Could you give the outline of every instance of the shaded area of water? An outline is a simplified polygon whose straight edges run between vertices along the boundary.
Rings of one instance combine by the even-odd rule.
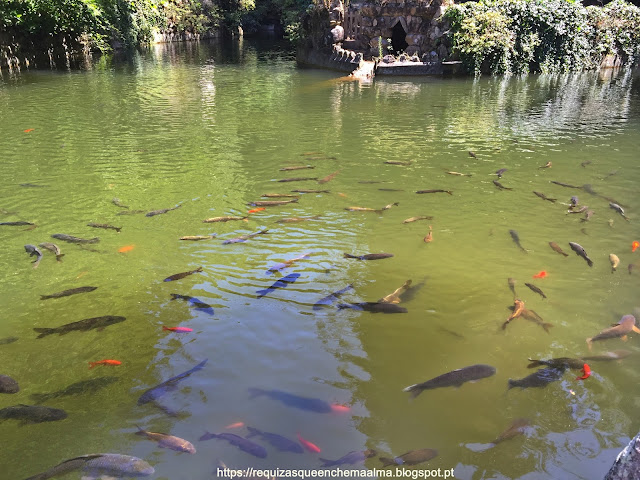
[[[527,359],[586,355],[586,340],[637,307],[640,267],[629,275],[627,265],[640,262],[630,243],[640,239],[637,199],[640,102],[637,77],[630,72],[516,79],[386,79],[362,86],[322,71],[299,70],[286,50],[246,43],[165,46],[122,63],[103,58],[88,71],[25,73],[0,79],[0,147],[3,173],[0,188],[0,222],[29,221],[38,228],[1,226],[0,283],[0,338],[16,336],[18,341],[1,346],[2,372],[20,381],[21,393],[0,397],[0,408],[37,399],[84,380],[94,380],[86,393],[48,397],[44,405],[65,409],[70,416],[63,421],[21,426],[11,419],[0,423],[4,441],[0,461],[9,478],[24,478],[73,456],[104,451],[140,456],[155,466],[157,479],[211,478],[217,458],[231,467],[317,468],[321,457],[335,459],[352,450],[376,449],[383,456],[396,456],[417,448],[436,448],[439,452],[428,468],[455,468],[456,478],[601,478],[638,425],[633,422],[638,396],[637,358],[591,364],[594,374],[582,383],[572,371],[544,389],[507,389],[507,380],[528,376]],[[295,439],[297,433],[321,447],[321,454],[280,452],[267,444],[268,458],[257,459],[221,440],[196,441],[205,431],[247,434],[246,428],[224,430],[237,422]],[[311,306],[323,297],[353,283],[337,303],[376,301],[409,280],[417,287],[402,304],[409,313],[390,315],[329,307],[317,312]],[[402,388],[477,362],[495,366],[496,375],[464,386],[427,391],[411,402]],[[269,396],[250,397],[250,388],[275,389],[351,407],[324,415],[289,406]],[[202,223],[209,217],[246,214],[263,193],[287,193],[299,189],[330,190],[326,193],[300,193],[298,202],[249,214],[248,222]],[[137,399],[147,389],[207,359],[208,363],[160,400],[164,408],[181,412],[177,418]],[[50,328],[101,315],[124,315],[127,320],[103,329],[37,338],[33,328]],[[513,301],[506,278],[515,278],[517,296],[553,326],[549,333],[520,317],[501,330]],[[199,449],[195,455],[173,452],[135,435],[136,426],[187,438]],[[55,240],[65,255],[59,263],[49,251],[35,270],[22,246]],[[532,424],[523,435],[488,449],[488,444],[515,419],[523,416]],[[637,337],[625,343],[618,339],[595,343],[593,354],[623,348],[638,354]],[[135,211],[180,207],[159,216],[119,215],[114,196]],[[595,212],[588,222],[566,211],[572,194]],[[49,238],[56,232],[101,240],[85,248]],[[94,292],[40,301],[40,296],[80,286],[97,286]],[[255,293],[294,271],[299,279],[258,299]],[[394,253],[392,258],[364,261],[343,258],[343,254]],[[568,241],[581,244],[594,262],[592,269],[569,249]],[[270,266],[309,253],[279,274],[266,275]],[[332,181],[277,182],[288,177],[324,177],[338,171]],[[170,294],[194,296],[214,309],[198,309]],[[624,205],[629,222],[609,208],[607,196]],[[222,245],[222,241],[268,229],[244,243]],[[592,188],[599,196],[553,184],[550,180]],[[88,362],[116,358],[122,365],[88,368]],[[346,211],[353,206],[377,209],[398,202],[383,213]],[[122,227],[121,233],[86,226],[90,221]],[[201,267],[203,271],[166,283],[167,276]],[[183,235],[212,235],[216,238],[194,242],[178,240]],[[193,328],[191,333],[162,332],[162,325]],[[622,264],[612,275],[608,254],[617,253]],[[317,217],[300,223],[275,223],[290,217]],[[564,258],[548,246],[555,240],[570,256]],[[534,189],[559,200],[552,204],[533,195]],[[403,224],[403,219],[431,215],[433,220]],[[526,254],[515,245],[508,230],[516,230]],[[279,171],[286,166],[313,165],[312,170]],[[543,289],[546,300],[526,287],[525,281]],[[423,189],[444,189],[453,193],[414,194]],[[380,459],[370,458],[365,465],[379,467]],[[433,241],[423,242],[432,224]],[[492,180],[512,189],[499,191]],[[507,168],[500,180],[493,172]],[[532,279],[542,269],[548,277]]]

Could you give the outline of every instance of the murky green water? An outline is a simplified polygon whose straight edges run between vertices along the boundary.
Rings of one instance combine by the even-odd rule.
[[[2,478],[20,480],[70,457],[99,451],[141,456],[155,467],[154,479],[212,479],[217,459],[234,468],[318,468],[320,457],[335,459],[352,450],[375,449],[385,457],[421,448],[436,448],[440,456],[417,468],[455,468],[456,478],[601,479],[625,442],[637,432],[639,381],[637,356],[618,362],[592,362],[593,376],[582,383],[571,370],[545,388],[507,390],[507,379],[529,375],[527,359],[585,355],[587,339],[638,306],[640,267],[630,275],[626,265],[640,262],[630,243],[640,239],[638,207],[640,101],[639,78],[628,72],[503,80],[384,79],[369,85],[337,81],[333,73],[297,69],[292,55],[246,42],[229,46],[203,44],[160,48],[125,63],[100,59],[90,71],[24,73],[0,78],[0,222],[27,220],[38,228],[0,226],[0,338],[15,336],[20,340],[0,347],[2,370],[20,382],[20,394],[0,396],[0,407],[35,403],[31,395],[58,391],[80,381],[113,376],[99,390],[49,399],[43,404],[69,412],[64,421],[25,425],[11,419],[0,423]],[[267,444],[268,458],[258,459],[221,440],[197,441],[205,431],[247,434],[246,428],[224,430],[237,422],[293,438],[298,434],[321,447],[322,454],[280,452]],[[418,286],[402,304],[409,313],[388,315],[330,307],[316,313],[312,304],[351,283],[355,286],[340,302],[377,301],[409,279]],[[475,363],[491,364],[498,373],[473,384],[427,391],[411,402],[402,388]],[[350,406],[350,411],[324,414],[293,408],[268,397],[249,398],[249,387],[278,390]],[[202,223],[208,217],[245,214],[263,193],[285,193],[295,189],[328,189],[331,193],[301,194],[299,202],[251,214],[248,222]],[[160,400],[166,408],[182,412],[177,418],[136,400],[147,389],[207,359],[209,363]],[[122,315],[126,321],[103,329],[37,338],[33,328],[50,328],[101,315]],[[173,452],[134,434],[136,425],[190,439],[199,451],[195,455]],[[517,318],[503,331],[513,299],[506,278],[515,278],[518,297],[554,327],[548,333],[533,323]],[[265,275],[268,266],[310,253],[281,274],[300,273],[298,281],[257,300],[255,291],[269,287],[280,275]],[[36,270],[22,246],[55,240],[65,255],[60,263],[47,251]],[[487,444],[519,416],[531,420],[526,433],[489,449]],[[602,197],[552,184],[550,179],[592,189],[625,205],[628,223]],[[640,352],[636,334],[626,344],[617,339],[595,343],[593,354],[618,349]],[[572,194],[595,212],[587,223],[565,212]],[[101,240],[89,249],[49,238],[56,232]],[[158,216],[119,215],[113,196],[134,210],[177,209]],[[214,307],[214,316],[171,298],[172,293],[194,296]],[[81,286],[98,286],[93,292],[42,301],[39,296]],[[394,258],[372,261],[346,260],[342,254],[391,252]],[[581,243],[595,263],[592,269],[569,249],[568,241]],[[285,177],[323,177],[340,170],[331,182],[276,182]],[[266,229],[270,232],[243,243],[222,246],[223,240]],[[378,208],[399,202],[385,213],[345,211],[350,206]],[[88,368],[88,361],[119,359],[123,365]],[[163,278],[200,267],[204,270],[172,283]],[[180,236],[217,234],[217,238],[197,242],[179,241]],[[123,227],[121,233],[86,226],[90,221]],[[500,182],[513,190],[500,190],[492,183],[499,168],[508,168]],[[193,328],[192,334],[162,331],[162,325]],[[280,218],[320,216],[301,223],[276,223]],[[622,265],[612,275],[608,254],[617,253]],[[403,224],[405,218],[430,214],[434,220]],[[419,189],[446,189],[454,194],[414,194]],[[519,250],[508,233],[516,229],[527,255]],[[282,167],[308,164],[316,169],[281,172]],[[546,300],[523,285],[530,281],[545,291]],[[534,189],[559,200],[554,205],[533,195]],[[570,256],[564,258],[547,245],[555,240]],[[407,167],[382,163],[389,160],[412,162]],[[549,272],[546,279],[531,279],[541,269]],[[422,242],[431,224],[434,241]],[[367,467],[381,467],[378,457],[366,462]],[[447,175],[446,170],[472,174],[468,177]]]

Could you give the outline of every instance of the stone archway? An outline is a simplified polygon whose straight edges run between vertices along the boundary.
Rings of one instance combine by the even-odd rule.
[[[406,41],[406,37],[408,32],[406,26],[406,21],[402,16],[396,19],[395,23],[392,28],[391,45],[395,54],[398,54],[402,52],[409,46]]]

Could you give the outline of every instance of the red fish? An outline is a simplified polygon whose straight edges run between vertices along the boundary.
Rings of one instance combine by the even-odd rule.
[[[264,207],[260,207],[258,208],[252,209],[248,211],[249,214],[258,212],[266,210],[266,208]]]
[[[31,128],[29,129],[24,130],[24,133],[29,133],[35,130],[32,128]]]
[[[306,440],[299,435],[301,434],[297,434],[297,437],[300,442],[307,450],[313,453],[320,453],[321,449],[310,441]]]
[[[333,412],[340,413],[350,411],[350,407],[346,405],[336,404],[331,404],[331,409]]]
[[[576,380],[583,380],[588,378],[591,374],[592,373],[590,368],[588,364],[585,363],[583,366],[583,375],[579,377],[576,377]]]
[[[240,428],[244,426],[245,425],[244,422],[238,422],[231,424],[224,427],[225,429]]]
[[[632,252],[635,252],[640,246],[640,242],[636,241],[633,241],[632,244]]]
[[[128,246],[124,246],[119,249],[118,250],[119,253],[125,253],[130,251],[134,249],[135,247],[135,245],[126,245]]]
[[[193,330],[192,328],[184,327],[171,327],[163,326],[162,330],[165,331],[169,331],[183,333],[192,332]]]
[[[544,278],[547,276],[547,272],[545,271],[541,271],[532,277],[535,279],[539,279]]]
[[[91,369],[98,365],[109,365],[116,366],[121,365],[121,362],[117,360],[107,359],[103,360],[94,362],[89,362],[89,369]]]

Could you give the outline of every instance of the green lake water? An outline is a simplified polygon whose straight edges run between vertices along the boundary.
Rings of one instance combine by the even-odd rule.
[[[277,46],[247,40],[234,43],[161,46],[128,60],[100,59],[82,71],[32,71],[0,76],[0,222],[29,221],[38,227],[0,226],[0,338],[19,337],[18,341],[0,346],[1,371],[20,382],[20,393],[0,395],[0,407],[34,403],[33,395],[60,391],[77,382],[109,376],[102,388],[50,399],[42,404],[67,411],[63,421],[24,425],[13,419],[0,422],[2,479],[23,479],[80,454],[107,452],[138,456],[155,467],[154,479],[195,480],[212,478],[218,459],[233,468],[319,468],[319,457],[333,459],[367,447],[388,458],[421,448],[438,449],[438,457],[414,469],[454,469],[458,479],[600,479],[638,428],[640,337],[595,342],[592,355],[625,348],[633,354],[619,362],[590,362],[593,376],[581,382],[573,370],[544,388],[507,389],[508,381],[529,375],[527,358],[575,357],[587,354],[586,340],[640,306],[640,249],[632,254],[631,243],[639,239],[640,76],[630,71],[504,79],[378,78],[371,85],[342,80],[333,72],[298,69],[292,54]],[[282,453],[258,438],[269,454],[261,460],[220,439],[197,441],[205,432],[247,434],[246,428],[224,429],[236,422],[296,439],[296,433],[320,447],[321,453]],[[314,302],[353,283],[337,303],[375,302],[410,279],[415,286],[401,304],[409,313],[387,314],[328,307],[315,312]],[[425,391],[412,402],[402,388],[479,362],[496,367],[496,374],[471,384]],[[327,189],[330,193],[300,194],[299,202],[250,214],[247,222],[203,223],[210,216],[243,215],[263,193],[287,193],[295,189]],[[349,410],[323,414],[292,407],[265,395],[250,399],[249,388],[271,389],[348,406]],[[182,412],[176,417],[136,400],[146,390],[206,359],[208,363],[159,400],[166,408]],[[37,338],[34,328],[51,328],[101,315],[123,315],[127,321],[103,329]],[[172,451],[134,434],[137,426],[189,439],[199,450],[193,455]],[[501,330],[514,300],[506,279],[515,278],[517,297],[553,326],[549,333],[520,317]],[[48,250],[35,270],[23,244],[57,243],[65,255],[59,263]],[[531,422],[524,434],[490,448],[489,443],[521,416]],[[297,281],[258,299],[255,294],[290,272],[301,274]],[[214,316],[170,297],[172,293],[194,296],[215,308]],[[588,222],[566,211],[572,195],[595,212]],[[177,209],[158,216],[121,215],[114,196],[134,210]],[[84,248],[49,237],[58,232],[101,241]],[[93,292],[46,300],[39,296],[81,286],[99,287]],[[342,254],[393,253],[393,258],[371,261],[345,259]],[[265,274],[269,266],[309,253],[308,257],[273,275]],[[591,268],[569,248],[568,241],[581,244],[595,264]],[[332,181],[277,182],[286,177],[323,177],[339,171]],[[244,243],[222,245],[223,240],[269,229]],[[351,205],[377,209],[398,202],[384,213],[346,211]],[[123,364],[88,369],[88,362],[115,358]],[[606,196],[624,205],[629,222],[610,208]],[[203,271],[170,283],[163,278],[200,267]],[[217,238],[194,242],[178,240],[181,236],[217,234]],[[591,186],[599,196],[549,182]],[[92,222],[121,226],[122,232],[87,227]],[[192,328],[191,334],[162,331],[162,325]],[[275,223],[282,218],[318,216],[300,223]],[[434,219],[405,224],[402,220],[421,214]],[[514,244],[508,231],[516,230],[526,254]],[[610,253],[621,258],[617,272],[611,273]],[[454,193],[415,194],[420,189],[445,189]],[[312,170],[278,171],[295,165],[314,165]],[[533,195],[534,189],[558,200],[553,204]],[[555,240],[569,256],[561,256],[548,246]],[[539,286],[546,299],[524,286],[525,281]],[[380,458],[370,458],[365,466],[380,468]],[[542,269],[549,274],[543,280],[531,278]],[[423,242],[432,225],[433,242]],[[493,179],[513,190],[498,190]],[[493,172],[507,168],[501,180]]]

